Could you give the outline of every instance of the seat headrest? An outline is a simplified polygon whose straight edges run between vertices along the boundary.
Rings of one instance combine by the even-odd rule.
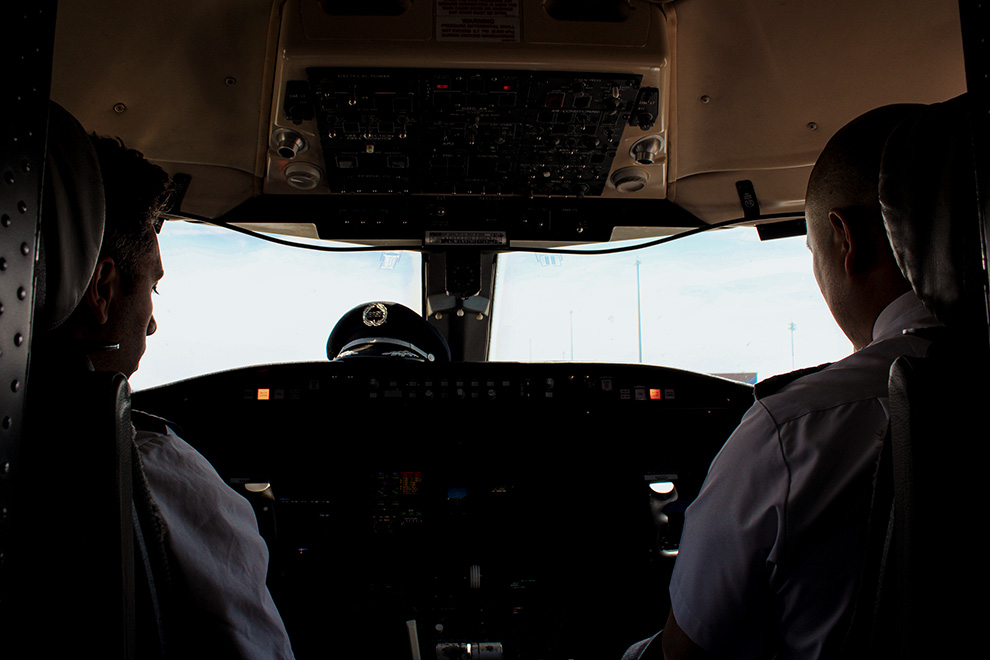
[[[52,330],[62,324],[71,314],[81,300],[95,269],[102,242],[105,214],[103,186],[97,156],[89,137],[78,121],[57,103],[50,104],[46,165],[44,174],[37,302],[36,325],[42,331]]]
[[[973,126],[977,118],[976,110],[967,93],[945,102],[930,105],[895,129],[886,143],[881,164],[879,196],[886,228],[900,269],[924,303],[941,322],[950,327],[986,327],[986,304],[983,292],[987,279],[982,263]]]

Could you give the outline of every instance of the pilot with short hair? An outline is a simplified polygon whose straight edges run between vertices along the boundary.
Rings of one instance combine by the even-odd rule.
[[[714,460],[699,495],[688,509],[670,588],[672,608],[660,641],[667,660],[690,658],[749,658],[810,659],[839,657],[850,620],[865,552],[873,476],[888,424],[887,397],[889,368],[898,355],[923,356],[930,342],[903,331],[938,325],[898,270],[884,228],[878,196],[880,162],[886,140],[897,123],[913,116],[924,106],[894,104],[867,112],[840,129],[827,144],[812,172],[806,196],[807,239],[817,283],[837,323],[852,343],[856,352],[839,362],[774,378],[756,385],[756,401]],[[627,655],[657,656],[657,644],[638,644]]]
[[[207,460],[162,421],[135,412],[132,419],[140,427],[135,440],[156,510],[153,515],[163,523],[171,588],[166,600],[171,606],[163,614],[167,657],[293,658],[293,653],[285,628],[266,585],[269,554],[250,503],[225,484]],[[117,140],[92,135],[91,139],[99,166],[99,176],[88,162],[77,175],[97,182],[102,177],[105,206],[105,222],[96,267],[74,311],[44,338],[45,349],[52,355],[68,356],[75,363],[85,355],[97,371],[121,372],[128,377],[138,368],[147,340],[157,327],[153,312],[153,296],[164,273],[156,237],[169,187],[169,175]],[[52,121],[70,122],[82,133],[75,119],[53,104]]]

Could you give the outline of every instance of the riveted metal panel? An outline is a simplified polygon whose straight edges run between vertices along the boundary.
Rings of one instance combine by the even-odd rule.
[[[9,621],[8,613],[17,605],[10,602],[10,577],[16,570],[9,562],[10,524],[17,514],[14,493],[17,484],[19,448],[23,427],[31,335],[32,310],[35,292],[34,279],[44,158],[55,17],[55,2],[0,2],[0,23],[4,28],[4,37],[0,42],[0,68],[3,82],[0,103],[2,141],[0,151],[0,618],[0,622]],[[9,643],[9,635],[3,634],[4,643]]]

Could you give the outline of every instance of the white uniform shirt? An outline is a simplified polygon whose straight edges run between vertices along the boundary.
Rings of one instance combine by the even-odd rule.
[[[292,659],[293,655],[286,631],[266,585],[269,551],[258,530],[257,521],[251,505],[224,482],[205,458],[169,429],[166,435],[138,430],[136,441],[150,489],[168,527],[167,543],[171,554],[169,570],[176,592],[175,607],[182,608],[182,629],[169,631],[169,641],[178,641],[179,648],[170,648],[184,657],[264,659]]]
[[[670,590],[673,612],[679,625],[695,643],[712,653],[729,658],[752,658],[777,655],[779,659],[833,657],[845,633],[862,562],[875,467],[887,426],[887,384],[890,365],[900,355],[922,356],[930,342],[901,332],[906,329],[938,325],[913,293],[906,293],[890,304],[876,320],[870,345],[816,373],[801,377],[755,403],[714,460],[699,495],[688,509]]]

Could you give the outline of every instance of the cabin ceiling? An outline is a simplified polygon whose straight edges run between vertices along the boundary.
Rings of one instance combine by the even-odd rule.
[[[677,187],[672,199],[707,220],[726,219],[737,211],[724,212],[736,203],[734,181],[744,178],[752,179],[764,213],[803,207],[804,188],[812,165],[830,136],[851,119],[876,106],[901,102],[930,103],[942,101],[966,91],[957,3],[910,0],[841,0],[824,3],[795,0],[739,0],[731,2],[685,0],[674,3],[676,17],[675,78],[672,150]]]
[[[741,215],[734,181],[752,180],[764,212],[801,210],[809,169],[830,135],[851,118],[882,103],[943,101],[965,90],[957,4],[924,0],[834,0],[828,3],[781,0],[678,0],[656,8],[641,0],[631,0],[636,11],[649,12],[666,27],[666,38],[652,67],[668,70],[665,125],[667,130],[666,197],[710,223]],[[276,76],[281,21],[286,12],[298,12],[297,2],[313,4],[317,0],[229,0],[156,2],[60,0],[51,96],[79,118],[88,130],[119,137],[173,173],[180,171],[193,175],[185,211],[211,218],[262,192],[266,166]],[[566,53],[571,66],[580,68],[574,53],[583,53],[590,71],[601,61],[637,52],[659,52],[640,45],[548,44],[523,24],[522,45],[515,49],[478,48],[490,64],[505,52],[504,68],[511,68],[513,53]],[[351,35],[345,47],[355,61],[382,62],[403,32],[397,30],[387,39],[373,32]],[[438,60],[452,58],[433,39],[410,39],[428,62],[435,46]],[[543,11],[541,0],[524,0],[524,18]],[[330,51],[341,48],[341,40],[323,39]],[[433,3],[416,0],[417,12]],[[616,31],[614,23],[597,32]]]

